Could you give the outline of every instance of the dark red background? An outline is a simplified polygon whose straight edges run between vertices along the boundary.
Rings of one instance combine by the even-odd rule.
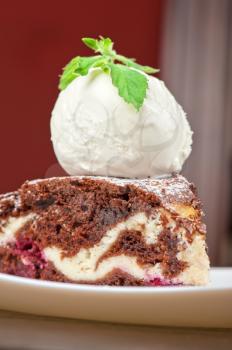
[[[79,1],[27,1],[1,2],[0,19],[0,64],[1,74],[0,95],[1,109],[0,130],[1,170],[0,193],[16,189],[24,180],[49,176],[54,170],[56,161],[50,140],[50,132],[49,128],[50,114],[57,96],[58,76],[61,72],[61,68],[75,55],[87,55],[92,53],[81,43],[80,39],[85,36],[110,36],[116,43],[116,49],[121,53],[136,58],[141,63],[157,67],[159,62],[161,30],[164,7],[164,0],[144,0],[138,4],[136,1],[119,1],[115,2],[107,1],[87,2]]]

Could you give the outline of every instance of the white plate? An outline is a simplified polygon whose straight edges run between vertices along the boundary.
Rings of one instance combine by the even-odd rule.
[[[125,287],[93,286],[69,284],[41,281],[0,274],[0,309],[30,313],[40,315],[64,317],[103,321],[152,325],[207,327],[232,327],[232,268],[213,268],[211,272],[211,284],[206,287]]]

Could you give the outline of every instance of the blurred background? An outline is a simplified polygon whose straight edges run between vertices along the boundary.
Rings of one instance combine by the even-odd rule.
[[[65,174],[58,165],[51,146],[49,125],[50,115],[58,93],[58,77],[62,68],[74,55],[89,55],[90,51],[82,44],[80,39],[85,36],[109,36],[115,41],[117,50],[130,57],[136,57],[138,62],[160,68],[160,76],[186,111],[194,133],[194,144],[193,151],[184,169],[184,174],[196,184],[206,212],[205,220],[208,226],[208,236],[209,254],[214,265],[232,265],[232,187],[231,183],[232,171],[232,33],[232,0],[143,0],[140,5],[135,1],[128,0],[113,2],[106,1],[88,2],[69,0],[65,2],[21,0],[12,2],[1,1],[0,22],[0,57],[1,77],[0,92],[1,114],[0,132],[1,170],[0,193],[16,189],[27,179],[40,178]]]

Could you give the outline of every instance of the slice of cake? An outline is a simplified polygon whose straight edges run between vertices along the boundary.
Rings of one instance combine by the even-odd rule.
[[[205,226],[202,222],[202,211],[193,186],[182,176],[176,175],[169,178],[138,180],[96,177],[72,177],[56,178],[26,182],[18,191],[0,196],[0,272],[37,279],[87,284],[160,286],[179,285],[205,285],[208,281],[209,260],[206,253],[205,234]]]

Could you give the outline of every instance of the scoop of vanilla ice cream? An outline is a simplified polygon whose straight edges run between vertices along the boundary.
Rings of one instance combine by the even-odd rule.
[[[64,90],[60,93],[52,113],[51,124],[52,141],[57,158],[62,167],[71,175],[97,175],[136,178],[142,178],[150,176],[159,176],[181,171],[184,162],[191,152],[192,133],[184,112],[162,81],[152,76],[147,75],[148,83],[148,89],[145,101],[138,113],[132,105],[127,104],[119,95],[117,89],[113,86],[110,75],[103,73],[101,69],[91,69],[87,76],[78,77]]]

